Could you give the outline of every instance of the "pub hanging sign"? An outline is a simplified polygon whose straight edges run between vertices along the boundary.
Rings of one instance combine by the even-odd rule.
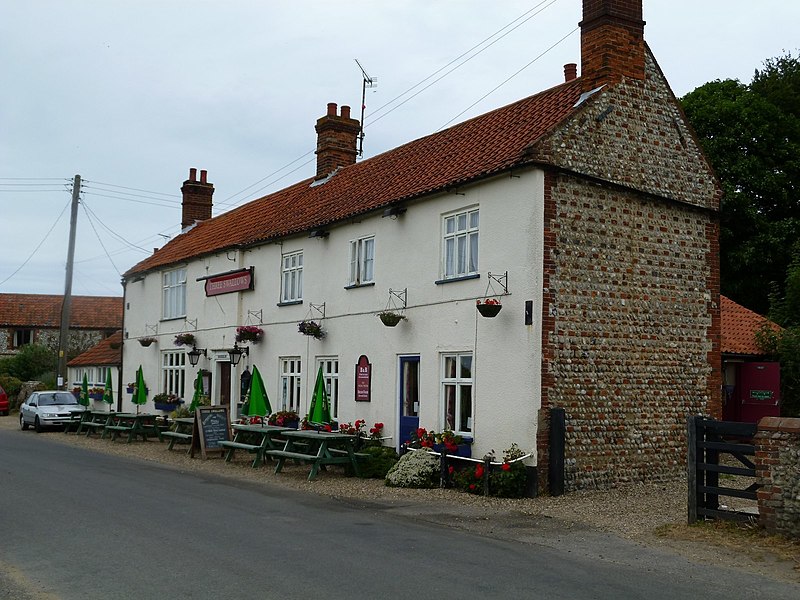
[[[246,269],[241,269],[207,277],[201,278],[205,280],[205,292],[207,297],[235,292],[254,290],[254,267],[250,267]]]
[[[361,355],[359,358],[355,368],[355,402],[371,402],[371,373],[372,367],[366,355]]]

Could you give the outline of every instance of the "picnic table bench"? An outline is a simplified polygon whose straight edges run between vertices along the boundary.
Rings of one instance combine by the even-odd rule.
[[[86,411],[77,431],[78,434],[85,433],[86,437],[90,436],[92,432],[103,432],[111,414],[115,414],[110,412],[90,410],[92,411]]]
[[[178,418],[174,420],[175,426],[175,430],[167,430],[161,432],[161,439],[165,438],[169,438],[168,450],[172,450],[176,442],[187,443],[191,443],[194,420],[193,418]],[[190,447],[187,451],[188,452],[192,451]]]
[[[286,460],[309,463],[311,468],[308,478],[309,482],[314,480],[319,470],[325,470],[327,465],[350,465],[357,476],[358,474],[358,460],[366,456],[357,457],[354,448],[356,436],[339,433],[320,432],[311,430],[285,431],[281,436],[287,439],[283,450],[266,450],[265,455],[278,459],[275,469],[276,474],[280,472]],[[305,450],[301,451],[300,443],[307,443]]]
[[[254,468],[260,466],[264,460],[266,451],[278,449],[274,438],[286,431],[291,431],[285,427],[269,425],[256,425],[234,424],[232,427],[235,433],[233,441],[220,441],[219,445],[226,449],[225,462],[230,462],[236,450],[242,450],[255,455],[252,465]],[[256,438],[256,444],[246,442],[242,440]]]
[[[114,441],[120,434],[127,433],[127,444],[137,437],[141,436],[144,441],[147,441],[147,436],[152,435],[160,439],[161,433],[157,421],[158,415],[146,413],[111,413],[104,427],[102,438],[105,438],[107,433],[111,435],[111,441]]]

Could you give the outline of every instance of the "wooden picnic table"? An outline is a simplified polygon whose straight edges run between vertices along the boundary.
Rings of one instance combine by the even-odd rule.
[[[218,444],[226,449],[225,462],[230,462],[236,450],[243,450],[255,454],[252,466],[257,467],[261,465],[264,460],[266,450],[278,450],[280,446],[276,442],[276,438],[280,436],[285,432],[293,430],[285,427],[272,425],[261,425],[233,424],[234,436],[233,441],[222,441]],[[257,443],[248,443],[254,441]]]
[[[119,434],[127,434],[127,443],[129,443],[137,437],[141,436],[144,441],[147,441],[147,436],[151,435],[160,439],[161,433],[158,423],[159,415],[144,413],[111,413],[104,428],[102,438],[105,438],[106,434],[111,434],[111,441],[114,441]]]
[[[167,450],[172,450],[175,443],[178,442],[188,442],[190,446],[187,450],[187,454],[191,451],[191,443],[195,418],[184,417],[180,418],[177,418],[172,421],[175,425],[174,430],[161,431],[161,438],[167,438],[170,440]]]
[[[332,464],[351,465],[355,474],[358,475],[358,459],[367,456],[356,453],[354,447],[357,436],[340,433],[333,433],[308,430],[292,430],[281,433],[282,437],[287,438],[283,450],[266,450],[265,455],[278,459],[275,470],[276,474],[280,472],[284,463],[288,459],[312,464],[308,479],[310,481],[314,480],[320,468],[324,470],[326,466]]]
[[[83,418],[77,430],[77,434],[85,433],[86,437],[88,437],[94,432],[99,432],[102,434],[106,425],[109,421],[110,416],[116,413],[106,411],[92,410],[88,410],[83,413]]]

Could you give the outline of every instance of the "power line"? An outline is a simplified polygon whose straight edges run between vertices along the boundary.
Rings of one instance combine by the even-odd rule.
[[[159,192],[134,188],[112,184],[94,181],[86,180],[87,183],[93,183],[99,185],[135,191],[142,192],[149,194],[160,195],[175,198],[180,198],[180,196],[176,194]]]
[[[130,248],[144,252],[149,254],[149,251],[130,242],[120,234],[118,234],[106,225],[105,224],[88,205],[84,199],[81,203],[91,223],[91,217],[94,217],[100,224],[107,231],[114,237]]]
[[[468,62],[488,49],[496,43],[548,8],[558,0],[544,0],[471,48],[390,101],[374,111],[373,115],[379,112],[396,101],[455,63],[475,50],[521,19],[525,19],[490,43],[461,62],[408,98],[383,114],[372,119],[366,126],[373,124],[402,106]],[[547,4],[530,16],[525,17],[543,5]]]
[[[88,221],[94,232],[97,240],[103,249],[107,258],[114,268],[117,273],[121,276],[121,272],[114,262],[109,254],[107,249],[103,243],[102,239],[101,239],[92,219],[90,213],[87,209],[85,202],[81,202]]]
[[[277,174],[314,152],[314,150],[310,150],[304,154],[280,168],[265,176],[261,179],[240,191],[230,196],[218,204],[218,206],[229,204],[235,205],[239,202],[229,202],[234,198],[240,195],[263,182],[267,179]],[[267,187],[276,182],[270,182],[267,186],[262,187],[258,191]],[[305,166],[309,161],[300,166]],[[274,181],[279,181],[279,179]]]
[[[6,283],[28,264],[28,263],[45,242],[56,226],[61,218],[72,203],[71,198],[64,207],[55,221],[44,237],[24,262],[12,273],[4,280],[0,281],[0,286]]]
[[[149,202],[142,200],[138,200],[122,196],[116,196],[87,191],[85,194],[87,195],[119,200],[146,205],[157,206],[163,208],[173,208],[181,203],[169,203]],[[155,201],[159,199],[151,199]]]
[[[576,27],[532,60],[484,95],[459,113],[452,118],[438,129],[436,131],[440,131],[459,117],[475,106],[497,90],[537,61],[542,57],[569,37],[580,28]]]

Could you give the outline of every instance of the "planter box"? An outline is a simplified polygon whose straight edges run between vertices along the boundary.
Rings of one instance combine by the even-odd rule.
[[[99,401],[103,399],[103,393],[89,393],[89,398],[93,400]]]
[[[448,455],[453,456],[458,456],[466,458],[471,458],[471,442],[458,444],[456,452],[449,452],[448,450]],[[433,449],[434,452],[442,453],[444,449],[444,444],[434,444]]]
[[[155,408],[158,410],[167,411],[171,412],[177,409],[183,402],[171,403],[165,403],[155,402]]]
[[[126,391],[129,394],[133,394],[134,392],[134,387],[132,386],[127,386]]]

